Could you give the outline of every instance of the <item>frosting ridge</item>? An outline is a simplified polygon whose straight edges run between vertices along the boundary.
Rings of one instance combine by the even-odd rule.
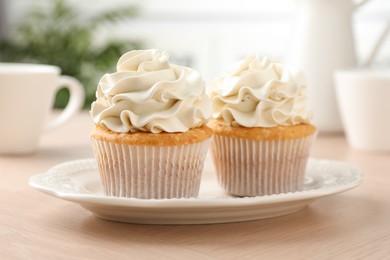
[[[274,127],[278,125],[294,125],[302,123],[309,123],[312,116],[307,107],[307,89],[305,76],[300,70],[278,63],[272,63],[269,59],[265,58],[261,60],[250,54],[247,58],[240,62],[238,66],[232,73],[214,80],[211,87],[211,96],[214,110],[213,117],[221,123],[226,125],[250,127]]]
[[[117,64],[117,72],[104,75],[99,82],[96,93],[97,99],[92,103],[91,114],[94,122],[115,132],[135,132],[139,131],[155,133],[168,132],[185,132],[192,128],[198,127],[206,124],[211,114],[211,102],[205,91],[205,83],[198,72],[190,68],[169,63],[169,57],[167,51],[153,50],[137,50],[128,52],[121,56]]]

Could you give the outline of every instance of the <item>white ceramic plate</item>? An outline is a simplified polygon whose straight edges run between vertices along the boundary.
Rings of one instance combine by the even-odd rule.
[[[72,161],[55,166],[46,173],[32,176],[29,181],[31,186],[43,192],[58,198],[74,202],[79,204],[99,218],[116,221],[125,222],[151,224],[197,224],[235,222],[267,218],[289,214],[302,209],[315,199],[349,190],[359,185],[362,180],[362,172],[354,166],[340,162],[310,159],[308,164],[305,183],[303,191],[265,196],[240,198],[232,197],[224,193],[218,185],[215,177],[211,159],[207,157],[200,190],[198,198],[182,199],[145,200],[130,198],[109,197],[104,195],[100,183],[95,160],[91,159]]]

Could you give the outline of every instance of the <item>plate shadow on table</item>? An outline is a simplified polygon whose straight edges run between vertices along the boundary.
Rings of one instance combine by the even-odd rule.
[[[345,200],[344,204],[348,204],[353,200],[356,207],[364,206],[373,209],[364,216],[357,216],[360,218],[372,217],[372,215],[380,214],[381,210],[375,202],[368,198],[360,198],[357,200],[356,196],[345,196],[344,194],[343,198],[327,198],[313,204],[295,213],[284,216],[252,221],[220,224],[192,225],[150,225],[113,222],[96,218],[95,216],[91,215],[84,220],[79,227],[81,232],[85,235],[89,236],[93,236],[95,240],[115,240],[115,242],[122,243],[130,242],[134,240],[140,241],[148,241],[148,243],[169,244],[174,243],[178,245],[191,245],[195,243],[200,243],[207,236],[207,243],[211,243],[215,245],[224,244],[233,237],[252,237],[258,241],[266,243],[288,243],[292,241],[291,234],[298,234],[300,241],[312,241],[314,232],[317,239],[328,239],[335,236],[340,233],[340,228],[359,228],[354,226],[356,222],[351,223],[348,215],[340,215],[340,207],[342,210],[343,205],[337,205],[337,201]],[[332,225],[326,223],[333,223]]]

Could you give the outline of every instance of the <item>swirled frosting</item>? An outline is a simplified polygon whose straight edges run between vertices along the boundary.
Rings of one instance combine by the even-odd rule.
[[[261,60],[251,54],[239,64],[239,65],[232,73],[214,80],[211,87],[211,96],[214,110],[213,117],[221,123],[225,125],[252,127],[274,127],[280,125],[294,125],[302,123],[308,123],[311,119],[311,114],[308,110],[307,103],[307,90],[305,77],[302,72],[298,70],[279,63],[272,63],[269,59],[265,58]]]
[[[206,95],[204,82],[199,73],[193,69],[169,63],[169,57],[167,51],[153,50],[137,50],[131,51],[121,56],[117,64],[117,72],[103,75],[98,85],[96,93],[97,99],[92,103],[91,114],[94,122],[115,132],[123,133],[140,131],[153,133],[168,132],[185,132],[192,128],[198,127],[206,123],[211,115],[211,99]]]

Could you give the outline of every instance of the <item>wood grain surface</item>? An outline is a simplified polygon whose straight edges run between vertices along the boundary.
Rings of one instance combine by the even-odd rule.
[[[87,113],[83,113],[61,128],[42,137],[40,149],[36,154],[18,157],[0,156],[0,259],[390,259],[390,153],[376,153],[351,150],[342,135],[325,136],[321,134],[314,143],[312,156],[316,158],[346,161],[362,168],[365,175],[364,184],[354,190],[321,199],[315,202],[300,212],[281,217],[240,223],[189,226],[159,226],[116,223],[98,219],[78,205],[51,197],[37,191],[28,186],[28,178],[35,174],[44,172],[49,168],[59,163],[71,160],[92,157],[88,136],[92,123]]]

